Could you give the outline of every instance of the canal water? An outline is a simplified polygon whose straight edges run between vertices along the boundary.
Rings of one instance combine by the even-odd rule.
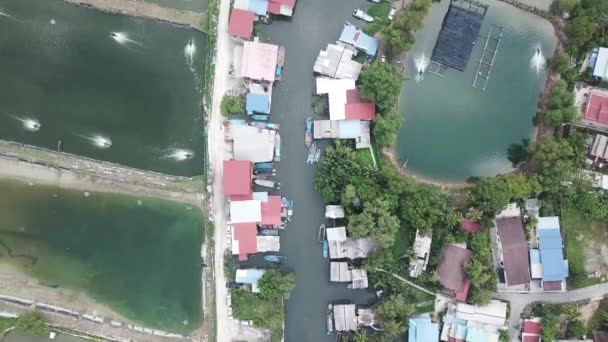
[[[415,34],[416,42],[406,60],[406,75],[412,78],[404,81],[400,102],[400,111],[406,117],[398,138],[397,151],[402,164],[407,161],[407,170],[422,177],[442,181],[463,181],[470,176],[490,176],[511,171],[511,165],[505,156],[509,145],[531,137],[533,133],[533,118],[537,109],[538,96],[544,85],[545,73],[544,68],[537,68],[537,63],[552,55],[556,42],[553,28],[548,21],[498,1],[492,1],[483,23],[481,33],[487,34],[492,24],[503,26],[504,32],[485,92],[472,87],[477,65],[485,39],[479,37],[465,72],[449,69],[444,79],[426,72],[422,80],[415,80],[416,60],[424,54],[427,58],[431,56],[449,1],[434,4],[424,23],[424,28]],[[544,58],[534,58],[537,48],[542,52]]]
[[[263,26],[262,36],[277,44],[284,45],[286,49],[286,62],[283,80],[274,87],[271,112],[273,121],[281,125],[282,159],[277,170],[281,184],[281,193],[293,199],[295,204],[294,218],[281,237],[281,252],[288,257],[287,268],[295,272],[296,287],[286,305],[285,341],[293,342],[324,341],[335,341],[335,335],[326,336],[326,310],[328,303],[352,302],[358,304],[371,303],[372,296],[368,291],[346,289],[346,285],[333,284],[329,282],[329,260],[323,258],[321,247],[318,241],[318,229],[324,218],[324,202],[313,186],[313,178],[316,172],[316,166],[306,164],[307,150],[304,145],[305,117],[314,115],[311,108],[312,95],[315,91],[313,71],[313,65],[320,50],[325,49],[328,43],[335,43],[339,37],[346,20],[363,27],[361,22],[351,16],[353,9],[358,7],[365,8],[371,3],[364,0],[343,0],[339,1],[307,0],[298,3],[293,20],[289,21],[275,21],[269,26]]]
[[[60,0],[2,0],[0,4],[0,68],[0,139],[11,140],[53,149],[62,141],[64,151],[129,166],[172,174],[188,176],[202,174],[204,130],[202,117],[203,69],[207,39],[202,33],[156,21],[113,15],[90,9],[67,4]]]
[[[88,193],[10,181],[0,179],[0,262],[17,266],[46,286],[83,290],[94,299],[105,304],[126,317],[144,325],[170,331],[189,331],[197,327],[201,317],[201,269],[200,246],[202,239],[203,218],[199,210],[188,205],[158,199],[92,192]]]

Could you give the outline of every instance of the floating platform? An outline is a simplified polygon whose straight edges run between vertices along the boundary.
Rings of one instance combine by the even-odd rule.
[[[431,60],[436,63],[434,68],[431,64],[430,72],[440,76],[444,76],[447,67],[453,68],[461,71],[465,70],[480,30],[488,8],[488,5],[472,0],[452,0],[443,21],[441,30],[438,36]]]
[[[487,82],[489,81],[491,72],[494,65],[497,52],[503,36],[503,27],[495,25],[493,25],[487,35],[479,35],[480,37],[485,38],[485,42],[478,64],[473,83],[473,88],[477,88],[480,84],[482,92],[486,90]],[[479,81],[483,78],[483,82]]]

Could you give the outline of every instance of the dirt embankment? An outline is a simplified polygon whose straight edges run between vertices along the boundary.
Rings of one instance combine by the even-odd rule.
[[[206,18],[206,14],[189,11],[165,8],[156,4],[143,1],[127,0],[63,0],[72,4],[92,7],[99,10],[111,13],[159,20],[178,25],[191,27],[198,30],[201,30],[201,25]]]

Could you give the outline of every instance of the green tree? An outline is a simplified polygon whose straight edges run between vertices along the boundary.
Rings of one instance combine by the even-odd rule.
[[[407,322],[410,316],[415,312],[415,308],[413,304],[409,304],[401,294],[389,296],[377,306],[375,310],[376,315],[381,323],[383,328],[384,334],[388,336],[392,336],[400,334],[406,331],[407,327]]]
[[[410,11],[416,11],[421,12],[426,14],[430,8],[432,3],[431,0],[413,0],[408,9]]]
[[[554,70],[560,74],[564,74],[565,73],[571,68],[570,61],[570,56],[564,53],[558,53],[553,57],[551,61],[551,65]],[[579,1],[577,0],[565,0],[568,1]]]
[[[363,267],[368,273],[372,284],[375,289],[382,289],[391,291],[392,293],[399,292],[403,287],[401,281],[394,277],[391,273],[400,274],[402,262],[399,262],[398,258],[393,253],[391,249],[382,249],[369,254],[367,258],[364,261]],[[380,270],[383,270],[387,272],[378,271]]]
[[[445,221],[449,202],[447,196],[442,193],[437,187],[425,185],[419,185],[416,190],[402,197],[400,215],[403,220],[413,227],[419,229],[436,228]]]
[[[335,203],[339,201],[347,185],[352,183],[353,178],[358,176],[361,172],[360,166],[357,162],[354,154],[351,148],[337,141],[335,147],[328,147],[324,157],[319,164],[316,175],[314,179],[314,186],[319,191],[326,202],[331,203]]]
[[[574,196],[574,202],[576,207],[582,211],[584,215],[594,220],[601,221],[605,221],[608,217],[608,200],[604,194],[597,192],[582,191],[578,193]]]
[[[393,28],[406,32],[410,32],[415,31],[421,28],[422,26],[425,15],[425,13],[419,11],[405,10],[401,10],[396,13],[392,22]]]
[[[580,167],[584,160],[584,150],[581,151],[581,147],[577,146],[581,143],[575,136],[571,141],[563,138],[552,138],[546,139],[540,142],[534,142],[529,145],[528,150],[536,161],[540,163],[541,170],[538,178],[542,187],[543,192],[554,194],[558,193],[562,187],[561,182],[569,180],[571,175],[574,171],[575,167]]]
[[[558,4],[560,11],[565,12],[571,12],[580,2],[580,0],[559,0]]]
[[[16,322],[16,327],[18,328],[27,334],[33,336],[44,336],[49,333],[49,329],[45,322],[45,318],[39,313],[34,311],[30,311],[19,316]]]
[[[519,144],[513,144],[509,145],[507,152],[507,156],[508,160],[512,163],[515,168],[519,166],[528,160],[529,156],[527,149],[529,143],[529,139],[522,139],[522,142]]]
[[[383,38],[388,56],[393,57],[398,55],[408,50],[415,41],[414,37],[408,31],[404,31],[392,26],[388,26],[383,31]],[[384,110],[388,110],[391,108],[387,108]]]
[[[392,111],[382,115],[377,116],[373,129],[373,135],[376,142],[379,147],[388,147],[393,146],[396,140],[397,134],[403,122],[403,116],[395,112]]]
[[[235,114],[243,114],[245,111],[242,98],[238,96],[224,95],[221,102],[221,110],[222,114],[226,115]]]
[[[469,201],[484,213],[487,218],[492,218],[506,207],[511,197],[509,190],[506,184],[502,181],[492,177],[481,177],[469,193]]]
[[[586,334],[586,329],[582,322],[578,320],[571,320],[567,327],[567,332],[566,336],[569,338],[583,338]]]
[[[528,178],[525,174],[510,174],[504,177],[504,181],[508,189],[511,196],[511,200],[515,200],[516,201],[525,199],[535,195],[540,192],[540,185],[535,177]]]
[[[401,79],[399,73],[391,63],[376,62],[364,69],[360,76],[361,88],[361,95],[364,99],[373,101],[381,112],[386,112],[394,108],[397,102],[401,87]]]
[[[258,285],[260,292],[260,297],[267,300],[276,300],[289,298],[290,292],[295,286],[295,275],[292,273],[282,274],[279,270],[273,269],[268,269],[258,281]]]
[[[360,214],[351,215],[347,227],[351,236],[355,238],[371,238],[384,247],[388,247],[392,246],[395,240],[395,235],[399,229],[400,223],[396,216],[391,215],[388,203],[379,198],[377,198],[371,202],[364,203],[363,210]]]
[[[578,16],[569,22],[566,28],[566,31],[568,35],[570,45],[574,48],[579,49],[583,47],[592,39],[595,28],[594,22],[591,18],[585,15],[581,15],[583,16]]]

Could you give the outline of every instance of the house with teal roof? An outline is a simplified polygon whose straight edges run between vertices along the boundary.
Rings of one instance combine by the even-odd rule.
[[[430,315],[427,314],[411,318],[409,319],[408,340],[410,342],[431,342],[439,341],[439,327],[438,323],[433,323],[431,319]]]

